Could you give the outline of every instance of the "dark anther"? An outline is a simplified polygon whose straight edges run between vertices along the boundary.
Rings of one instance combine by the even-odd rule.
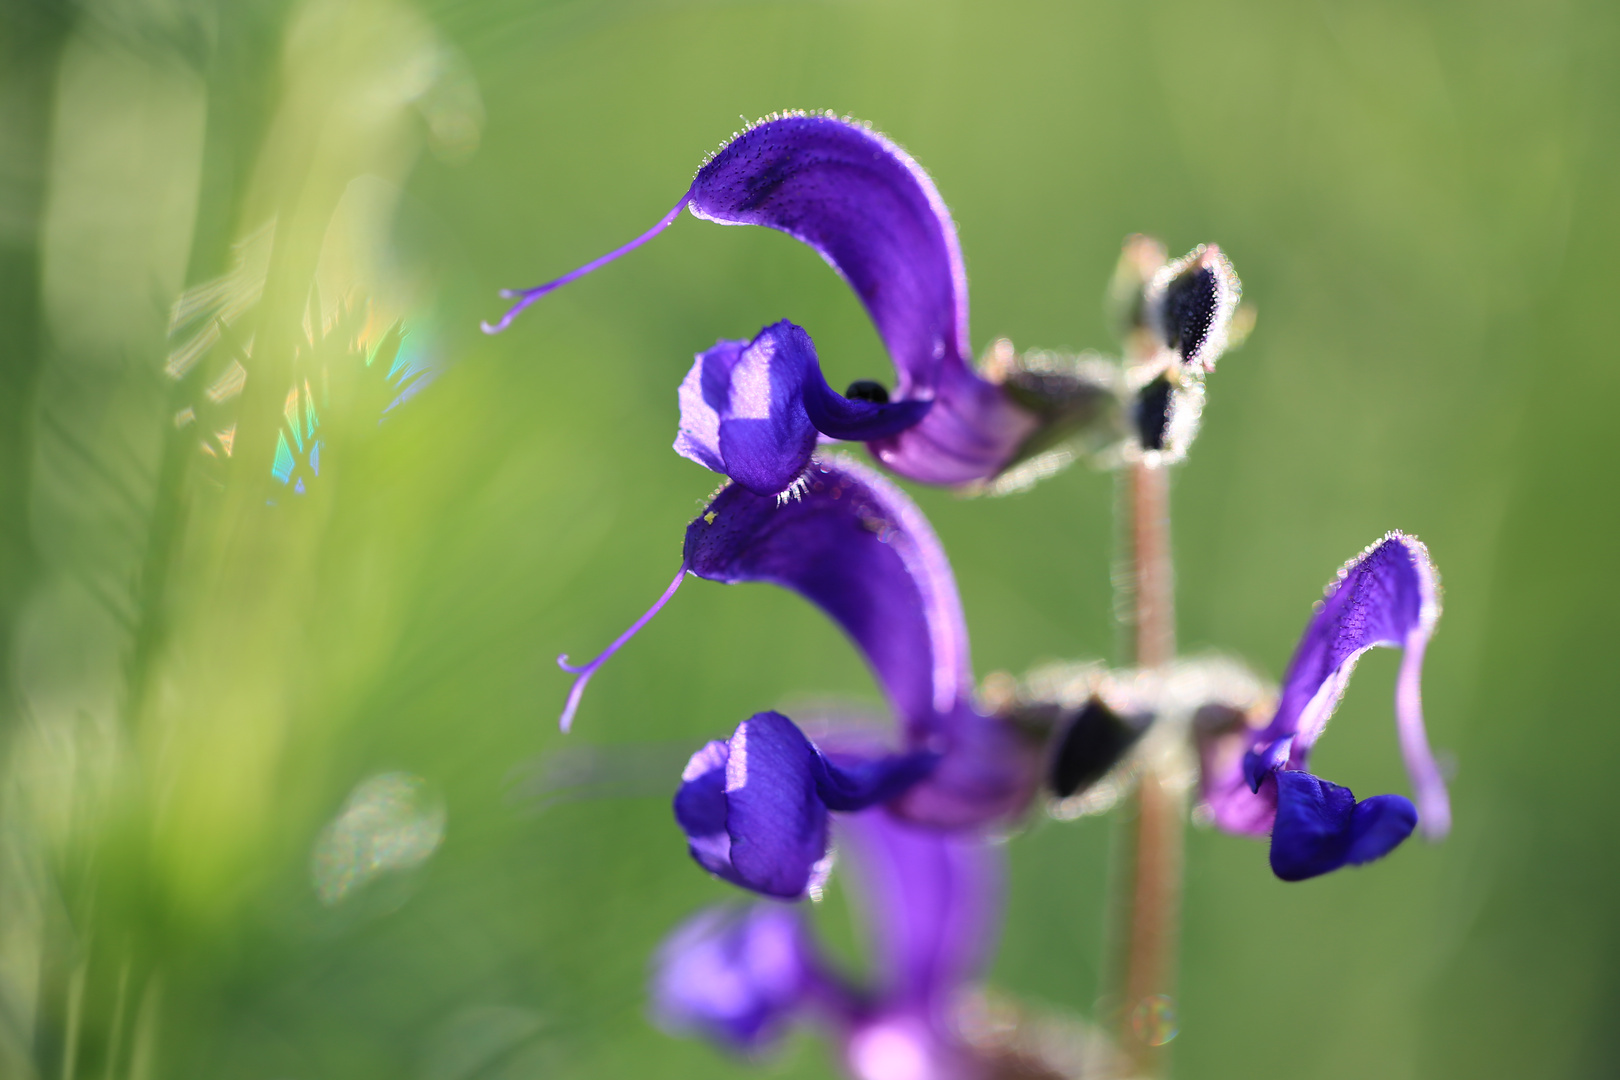
[[[1196,355],[1208,336],[1215,315],[1218,289],[1215,271],[1211,267],[1196,267],[1168,284],[1165,299],[1165,319],[1169,346],[1178,351],[1184,363]]]
[[[1172,387],[1168,378],[1162,375],[1141,389],[1133,413],[1139,439],[1143,448],[1147,450],[1163,450],[1168,426]]]
[[[1068,798],[1100,780],[1123,756],[1142,733],[1142,729],[1120,716],[1097,698],[1092,698],[1079,711],[1061,735],[1051,762],[1049,780],[1051,788],[1059,798]]]
[[[849,399],[865,401],[880,404],[887,404],[890,400],[888,391],[881,383],[871,380],[856,380],[849,385],[844,396]]]

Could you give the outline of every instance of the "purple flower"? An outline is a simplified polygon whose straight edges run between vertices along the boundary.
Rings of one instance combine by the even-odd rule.
[[[731,905],[711,908],[690,919],[666,939],[654,960],[654,1011],[666,1026],[683,1031],[694,1030],[737,1050],[751,1051],[764,1047],[781,1035],[786,1021],[804,1009],[821,988],[817,961],[800,910],[763,901],[742,907]]]
[[[498,332],[534,300],[636,248],[667,228],[684,207],[699,218],[724,224],[759,224],[785,232],[816,250],[853,287],[875,324],[897,371],[893,409],[882,411],[891,396],[879,383],[857,382],[842,398],[826,387],[803,332],[798,350],[810,359],[789,359],[779,372],[768,354],[753,366],[770,374],[770,390],[756,382],[743,398],[770,406],[765,415],[738,414],[741,419],[771,420],[787,445],[769,448],[767,457],[795,459],[809,426],[831,437],[866,440],[880,461],[898,474],[923,482],[956,485],[988,480],[1010,464],[1044,419],[969,366],[966,280],[954,224],[932,180],[900,147],[864,125],[830,115],[788,114],[768,119],[736,136],[702,166],[686,194],[654,228],[624,246],[550,283],[506,295],[519,300],[488,332]],[[710,432],[687,414],[683,392],[683,424],[691,422],[702,449],[681,450],[712,468],[717,458],[744,472],[720,468],[762,494],[785,471],[778,461],[756,474],[711,446],[725,439],[725,371],[761,339],[749,345],[724,340],[699,358],[701,387],[691,378],[693,399],[718,415],[718,431]],[[809,413],[791,407],[802,400]]]
[[[850,1073],[861,1080],[960,1080],[987,1075],[984,1060],[960,1038],[955,1020],[962,994],[977,980],[989,958],[999,915],[1004,868],[1000,849],[971,834],[939,832],[904,823],[879,809],[839,819],[840,850],[849,853],[875,953],[869,978],[859,984],[833,968],[818,951],[799,911],[767,903],[700,913],[668,939],[654,960],[653,1012],[669,1029],[698,1032],[732,1049],[752,1052],[764,1049],[796,1020],[820,1019],[835,1034]]]
[[[691,757],[674,801],[675,818],[686,833],[692,858],[713,874],[757,893],[794,900],[818,885],[825,874],[830,810],[854,812],[891,799],[925,775],[935,764],[935,756],[926,752],[838,761],[821,752],[785,715],[765,711],[740,724],[729,741],[712,741]]]
[[[974,705],[967,634],[953,575],[938,540],[917,506],[885,479],[848,460],[816,458],[792,500],[758,495],[739,484],[727,485],[687,529],[682,572],[722,583],[767,582],[798,592],[840,625],[864,654],[898,720],[900,748],[894,753],[873,752],[868,746],[817,748],[781,714],[761,713],[742,723],[729,741],[710,743],[691,758],[675,802],[695,860],[719,876],[768,895],[794,897],[810,888],[827,849],[827,813],[886,803],[907,818],[942,827],[972,826],[1013,817],[1026,806],[1038,782],[1041,750],[1010,724],[981,714]],[[590,676],[671,597],[680,575],[654,608],[591,663],[577,668],[564,725]]]
[[[1437,578],[1426,549],[1417,539],[1393,531],[1344,567],[1309,622],[1285,676],[1275,713],[1261,731],[1237,722],[1202,740],[1203,801],[1214,823],[1229,831],[1251,835],[1271,834],[1271,868],[1283,880],[1300,880],[1382,857],[1406,839],[1420,821],[1428,838],[1440,839],[1449,831],[1450,813],[1445,785],[1429,748],[1423,725],[1420,684],[1423,655],[1440,613]],[[1368,649],[1381,646],[1402,649],[1403,657],[1396,685],[1395,712],[1401,745],[1417,803],[1398,795],[1381,795],[1357,801],[1349,789],[1324,781],[1307,771],[1310,752],[1344,693],[1357,660]]]
[[[1031,745],[1010,725],[980,713],[974,704],[968,637],[953,574],[936,536],[917,506],[895,486],[864,467],[842,458],[815,459],[797,498],[782,504],[734,484],[722,490],[686,531],[686,567],[695,575],[724,583],[767,582],[793,590],[821,608],[860,648],[895,712],[905,753],[934,753],[938,761],[926,779],[906,791],[896,804],[903,816],[940,826],[959,827],[1013,817],[1026,806],[1038,779],[1040,747]]]
[[[778,495],[790,489],[806,470],[821,434],[837,439],[864,440],[894,435],[916,424],[932,405],[926,401],[889,402],[845,397],[833,392],[824,379],[810,335],[792,323],[784,321],[764,328],[752,341],[722,341],[698,356],[679,390],[681,422],[674,448],[682,455],[733,480],[757,495]]]

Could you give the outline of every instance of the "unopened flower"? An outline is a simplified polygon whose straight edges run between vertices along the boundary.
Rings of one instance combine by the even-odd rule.
[[[1271,836],[1271,866],[1284,880],[1300,880],[1381,857],[1403,842],[1420,822],[1427,838],[1440,839],[1449,831],[1450,811],[1445,785],[1427,742],[1421,708],[1421,669],[1425,650],[1440,613],[1437,578],[1426,549],[1417,539],[1393,531],[1347,564],[1327,590],[1303,636],[1285,676],[1276,710],[1262,730],[1250,727],[1238,717],[1205,731],[1202,741],[1204,807],[1212,822],[1231,832]],[[1399,739],[1417,803],[1392,793],[1357,801],[1350,790],[1308,773],[1309,755],[1344,693],[1357,660],[1367,649],[1383,646],[1403,650],[1396,686],[1395,710]]]
[[[1241,295],[1241,283],[1227,258],[1216,245],[1200,245],[1184,257],[1168,262],[1164,245],[1145,236],[1128,238],[1109,291],[1128,354],[1124,378],[1130,436],[1128,457],[1142,456],[1154,461],[1179,461],[1197,433],[1205,395],[1204,380],[1229,345]]]

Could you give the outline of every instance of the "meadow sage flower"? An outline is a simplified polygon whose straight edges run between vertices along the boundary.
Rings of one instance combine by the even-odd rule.
[[[1414,538],[1393,531],[1343,567],[1310,620],[1285,676],[1275,712],[1262,730],[1237,722],[1201,738],[1204,806],[1213,823],[1231,832],[1271,837],[1271,866],[1284,880],[1299,880],[1382,857],[1405,840],[1420,822],[1428,839],[1443,838],[1451,822],[1445,783],[1428,745],[1421,709],[1421,670],[1426,646],[1440,614],[1438,581],[1426,548]],[[1358,658],[1369,649],[1382,646],[1402,649],[1403,656],[1396,684],[1395,711],[1400,743],[1416,798],[1416,806],[1402,795],[1381,795],[1358,801],[1349,790],[1307,772],[1310,753],[1344,693]]]
[[[686,574],[724,583],[765,582],[793,590],[823,610],[859,647],[898,720],[899,749],[875,750],[864,740],[816,748],[786,716],[761,712],[743,723],[729,740],[712,742],[692,756],[675,803],[694,858],[713,873],[767,895],[798,897],[812,886],[826,849],[827,814],[887,802],[899,815],[938,827],[963,828],[1013,819],[1025,808],[1040,782],[1042,747],[1012,724],[980,712],[974,701],[967,632],[953,574],[938,539],[917,506],[895,486],[862,465],[837,457],[816,457],[791,500],[758,495],[736,482],[724,487],[687,529],[681,573],[655,607],[593,662],[579,667],[568,708],[576,706],[586,681],[672,594]]]
[[[1044,425],[1066,426],[1099,413],[1105,389],[1084,380],[1045,380],[1020,392],[982,377],[970,364],[966,279],[954,223],[931,178],[903,149],[865,125],[832,115],[795,113],[771,117],[737,135],[704,164],[679,202],[647,233],[563,277],[529,290],[505,292],[519,302],[486,331],[498,332],[538,298],[633,250],[666,229],[684,208],[697,218],[724,224],[763,225],[786,233],[814,249],[849,283],[866,308],[893,362],[897,378],[892,391],[876,381],[860,380],[839,396],[824,385],[818,367],[793,358],[780,369],[758,357],[752,369],[771,370],[771,390],[756,381],[742,397],[770,403],[767,409],[736,414],[746,420],[774,419],[790,449],[799,450],[810,427],[832,438],[865,440],[880,462],[901,476],[928,483],[961,486],[991,479],[1019,458],[1021,449]],[[700,381],[689,380],[693,403],[702,396],[725,424],[723,374],[748,346],[724,340],[699,358]],[[752,471],[733,461],[730,474],[757,490],[776,484],[782,470]],[[809,407],[784,418],[781,411],[797,399]],[[795,345],[804,353],[808,337]]]
[[[840,850],[849,854],[874,956],[869,978],[857,982],[835,968],[818,950],[801,910],[763,901],[746,908],[711,909],[688,921],[667,940],[653,962],[653,1010],[665,1027],[700,1034],[730,1049],[753,1053],[769,1048],[796,1021],[819,1020],[838,1040],[848,1072],[861,1080],[966,1080],[989,1075],[989,1063],[960,1037],[957,1019],[962,997],[980,977],[993,949],[1005,873],[1001,849],[977,836],[920,828],[900,821],[880,809],[839,819]]]

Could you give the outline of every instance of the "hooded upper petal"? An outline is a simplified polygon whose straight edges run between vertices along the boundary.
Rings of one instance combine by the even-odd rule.
[[[1277,711],[1269,726],[1259,734],[1243,765],[1252,789],[1271,768],[1306,770],[1311,750],[1344,693],[1357,660],[1368,649],[1381,646],[1404,650],[1397,682],[1395,709],[1403,753],[1411,776],[1425,833],[1435,839],[1449,830],[1449,804],[1445,786],[1428,745],[1422,720],[1420,683],[1422,658],[1440,612],[1437,578],[1425,547],[1416,539],[1394,531],[1345,565],[1310,621],[1285,675]]]
[[[819,458],[810,470],[799,498],[781,504],[735,485],[723,489],[686,531],[685,564],[695,575],[724,583],[760,581],[791,589],[817,605],[854,640],[865,656],[916,746],[926,744],[938,719],[971,693],[968,637],[953,574],[940,543],[918,508],[897,488],[868,469],[842,458]]]
[[[698,356],[679,389],[681,421],[674,449],[697,463],[728,476],[756,495],[776,495],[788,489],[808,465],[820,432],[840,439],[864,439],[888,435],[912,425],[929,410],[931,402],[915,401],[888,403],[845,399],[825,383],[811,337],[799,327],[784,320],[764,328],[752,341],[723,340]]]
[[[885,464],[901,474],[925,482],[957,484],[988,478],[1006,466],[1038,421],[970,368],[966,281],[954,223],[932,180],[902,148],[864,125],[826,115],[787,116],[761,123],[733,139],[698,172],[689,194],[688,209],[697,217],[722,223],[762,225],[782,231],[813,248],[849,282],[871,317],[898,371],[896,398],[934,400],[938,403],[915,427],[883,439],[874,449]]]
[[[960,365],[968,347],[966,279],[954,224],[932,180],[908,154],[885,137],[860,124],[824,115],[789,116],[760,123],[730,141],[698,172],[690,191],[689,211],[697,217],[726,224],[761,225],[782,231],[813,248],[846,279],[861,299],[897,367],[900,396],[929,396],[944,366]]]

